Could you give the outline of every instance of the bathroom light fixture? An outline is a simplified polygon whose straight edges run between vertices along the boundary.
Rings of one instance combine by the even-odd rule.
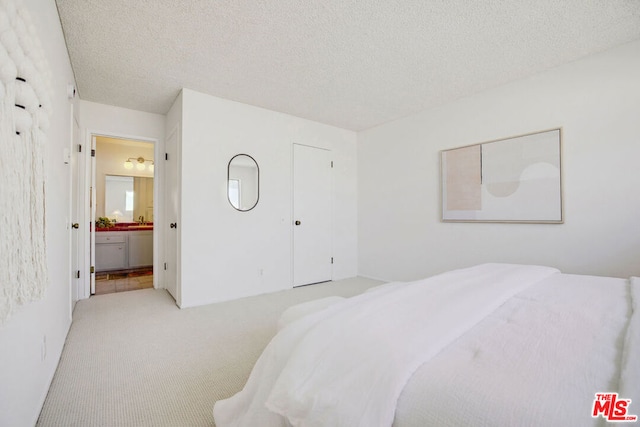
[[[128,158],[124,163],[124,168],[130,170],[134,168],[134,164],[132,161],[133,159],[136,163],[135,166],[137,170],[145,170],[146,166],[146,162],[150,163],[148,167],[149,172],[154,173],[154,160],[145,159],[142,157],[137,158]]]

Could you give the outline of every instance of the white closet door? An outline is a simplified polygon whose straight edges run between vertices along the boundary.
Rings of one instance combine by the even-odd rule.
[[[179,124],[169,136],[166,141],[166,160],[164,161],[165,173],[165,216],[166,222],[162,225],[168,228],[165,229],[165,261],[164,266],[165,274],[164,279],[165,287],[175,300],[177,305],[181,306],[180,261],[180,229],[179,218],[180,214],[179,210],[180,202],[180,151],[179,147],[180,143]]]
[[[82,183],[80,177],[83,170],[82,154],[79,150],[80,142],[80,128],[78,123],[73,114],[73,103],[71,106],[72,134],[72,141],[70,149],[71,177],[71,212],[70,214],[72,226],[71,231],[71,270],[72,274],[71,291],[71,312],[75,306],[75,304],[81,297],[85,298],[85,293],[82,287],[82,278],[89,273],[88,269],[83,268],[82,261],[82,253],[84,232],[88,222],[83,220],[84,208],[81,203],[82,197]]]
[[[298,286],[328,281],[332,280],[332,264],[331,183],[331,151],[323,149],[295,144],[293,148],[293,203],[294,207],[293,218],[293,278],[294,286]]]

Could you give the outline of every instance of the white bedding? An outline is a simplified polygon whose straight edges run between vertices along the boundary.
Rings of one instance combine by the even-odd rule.
[[[480,323],[468,333],[420,368],[409,381],[399,399],[394,427],[437,426],[600,426],[602,419],[592,419],[591,412],[595,393],[619,391],[621,344],[629,317],[628,281],[620,279],[558,274],[522,292]],[[640,414],[640,395],[627,394],[620,389],[621,397],[633,399],[631,414]],[[624,383],[637,384],[639,376],[624,376]]]
[[[371,292],[343,301],[293,322],[276,335],[256,364],[244,390],[231,398],[215,403],[214,414],[217,426],[372,426],[521,425],[587,425],[593,422],[590,411],[595,392],[616,391],[635,393],[630,381],[619,383],[620,372],[638,372],[635,353],[625,356],[624,368],[619,346],[625,340],[631,352],[638,343],[628,319],[631,313],[628,282],[623,280],[558,274],[557,270],[530,266],[485,265],[448,273],[418,282],[385,285]]]
[[[634,411],[632,415],[638,415],[640,418],[640,277],[632,277],[630,280],[629,290],[631,302],[631,313],[623,345],[622,360],[622,364],[619,390],[622,397],[627,396],[631,398],[635,397]]]

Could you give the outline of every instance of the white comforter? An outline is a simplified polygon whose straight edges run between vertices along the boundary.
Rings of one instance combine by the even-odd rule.
[[[581,316],[577,316],[575,336],[570,331],[560,334],[562,344],[572,340],[580,347],[579,352],[591,351],[602,365],[597,372],[578,384],[564,384],[563,378],[581,377],[582,361],[575,361],[573,376],[558,375],[554,368],[554,349],[542,351],[546,328],[554,328],[553,316],[544,313],[546,303],[555,301],[553,296],[538,296],[539,289],[554,289],[546,285],[566,276],[551,268],[492,264],[451,272],[418,282],[386,285],[297,320],[286,327],[274,338],[258,361],[244,389],[232,398],[215,403],[214,414],[217,426],[389,426],[395,421],[396,426],[441,425],[493,425],[534,424],[561,419],[555,407],[536,409],[523,421],[519,407],[535,408],[537,404],[523,400],[522,396],[544,402],[550,399],[530,393],[556,393],[548,388],[558,386],[563,395],[581,392],[568,400],[580,403],[567,408],[568,419],[586,409],[585,421],[590,421],[590,406],[595,392],[610,391],[612,380],[621,368],[615,346],[602,342],[603,334],[592,331],[585,333],[580,329]],[[610,336],[613,343],[623,337],[630,307],[608,320],[621,291],[615,288],[614,296],[594,312],[583,308]],[[509,375],[531,368],[521,361],[538,360],[538,353],[543,354],[537,368],[551,372],[559,381],[538,381],[535,372],[523,377],[532,384],[521,383],[507,387]],[[530,317],[535,318],[533,330],[537,335],[535,342],[527,337],[530,326],[514,328],[511,323],[527,325]],[[561,290],[559,308],[579,289]],[[573,362],[565,358],[558,365],[564,369]],[[475,412],[494,414],[481,421]],[[505,345],[520,347],[517,357]],[[594,290],[591,298],[601,298]]]

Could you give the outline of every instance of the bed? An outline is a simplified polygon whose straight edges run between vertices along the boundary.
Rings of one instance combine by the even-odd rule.
[[[392,283],[379,286],[353,298],[334,298],[289,308],[280,320],[279,331],[257,361],[243,390],[230,398],[216,402],[213,411],[217,427],[265,427],[482,426],[578,426],[601,425],[606,418],[632,422],[640,409],[640,280],[565,274],[551,267],[504,264],[485,264],[442,274],[414,282]],[[615,408],[611,397],[625,404]]]

